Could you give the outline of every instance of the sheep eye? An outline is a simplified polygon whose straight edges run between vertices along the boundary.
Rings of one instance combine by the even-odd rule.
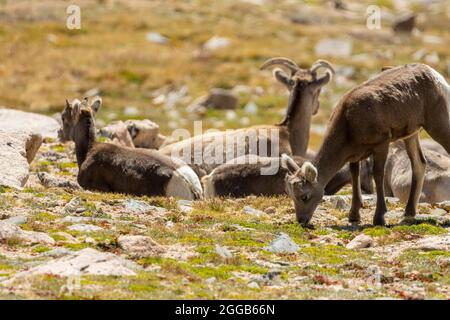
[[[310,194],[306,194],[302,196],[301,199],[304,203],[305,202],[307,201],[311,198]]]

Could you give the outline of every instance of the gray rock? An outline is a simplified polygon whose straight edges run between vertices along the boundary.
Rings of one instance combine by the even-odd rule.
[[[12,132],[16,132],[21,131],[30,134],[40,135],[44,138],[51,138],[56,139],[58,130],[60,129],[60,124],[54,119],[44,115],[16,110],[12,109],[0,108],[0,127],[3,131]]]
[[[38,243],[48,245],[55,245],[55,240],[45,233],[42,232],[26,231],[15,225],[1,221],[0,222],[0,241],[18,240],[19,241],[28,244],[36,244]]]
[[[118,238],[118,243],[121,248],[127,253],[131,255],[140,257],[149,256],[153,256],[161,254],[165,251],[163,247],[155,241],[149,237],[145,236],[137,235],[123,235]]]
[[[80,197],[76,196],[77,197],[73,197],[64,207],[64,212],[67,214],[72,214],[78,212],[82,212],[86,209],[80,207],[82,202]]]
[[[443,251],[449,251],[450,249],[450,235],[448,234],[447,234],[443,236],[433,236],[421,239],[416,243],[416,247],[421,250],[428,251],[438,250]]]
[[[221,109],[221,110],[226,109],[236,109],[238,105],[239,100],[237,96],[233,92],[229,90],[218,88],[214,88],[210,90],[208,95],[197,100],[193,105],[197,105],[208,108]],[[192,106],[188,108],[193,108]]]
[[[163,213],[167,211],[164,207],[159,207],[147,204],[146,202],[132,199],[127,199],[124,203],[125,208],[127,212],[138,214],[142,214],[151,211],[155,211],[159,213]]]
[[[392,27],[395,32],[398,33],[411,33],[413,30],[415,26],[416,19],[416,15],[414,14],[408,14],[397,18]]]
[[[359,234],[361,235],[358,235],[347,244],[346,247],[348,249],[359,249],[371,247],[374,245],[374,241],[372,237],[369,236],[364,234]]]
[[[91,248],[87,248],[82,250],[71,253],[65,256],[45,263],[28,270],[15,275],[13,279],[35,275],[48,274],[67,277],[70,276],[95,275],[110,276],[135,276],[139,266],[133,262],[120,257],[111,253],[102,252]]]
[[[246,206],[243,208],[243,212],[247,214],[253,215],[259,217],[265,214],[266,213],[262,211],[254,208],[250,206]]]
[[[443,201],[445,202],[438,203],[437,206],[442,209],[447,210],[445,211],[450,212],[450,201]]]
[[[15,225],[21,225],[26,223],[28,219],[28,217],[23,215],[16,215],[18,216],[13,216],[9,218],[0,221],[0,222],[7,223]]]
[[[215,246],[215,251],[218,255],[224,259],[231,259],[233,256],[232,252],[230,251],[225,247],[221,246],[217,244]]]
[[[38,178],[42,185],[47,188],[63,188],[75,190],[81,189],[79,185],[78,184],[68,180],[62,178],[56,177],[46,172],[41,172],[37,173]]]
[[[146,35],[146,40],[150,42],[160,44],[164,44],[168,43],[169,39],[159,33],[155,32],[148,32]]]
[[[193,207],[192,207],[194,202],[190,200],[186,200],[183,199],[179,200],[178,199],[177,203],[179,210],[185,213],[189,213],[193,211]]]
[[[219,49],[228,47],[231,43],[231,41],[227,38],[216,36],[211,37],[208,41],[204,43],[203,48],[209,51],[214,51]]]
[[[327,202],[329,202],[332,207],[337,210],[346,211],[348,211],[350,208],[350,200],[348,197],[339,195],[335,195],[337,196],[330,196],[326,198],[325,198]]]
[[[255,102],[250,102],[245,105],[244,110],[246,113],[251,114],[253,115],[258,113],[258,107]]]
[[[345,39],[341,39],[338,38],[334,39],[326,39],[322,40],[316,44],[315,48],[315,52],[317,56],[324,56],[343,57],[347,57],[351,56],[352,52],[353,44],[351,40]]]
[[[94,225],[88,224],[75,224],[68,227],[68,229],[72,231],[85,232],[94,232],[104,230],[103,228]]]
[[[293,253],[297,252],[300,248],[287,234],[283,233],[281,233],[278,237],[269,244],[265,249],[268,251],[275,253]]]
[[[31,134],[21,131],[12,132],[1,129],[0,132],[0,185],[15,188],[20,188],[24,186],[29,176],[29,164],[33,160],[35,155],[42,143],[42,136],[35,134]],[[0,111],[0,125],[2,121]]]
[[[46,257],[58,258],[73,253],[71,252],[73,251],[63,247],[59,247],[43,253],[40,255]]]

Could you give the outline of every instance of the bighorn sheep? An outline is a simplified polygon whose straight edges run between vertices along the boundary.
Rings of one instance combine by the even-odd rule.
[[[427,146],[432,144],[426,143],[426,148],[421,142],[423,153],[427,163],[422,191],[419,198],[421,202],[435,203],[450,200],[450,157],[435,151]],[[391,145],[385,168],[385,182],[386,194],[389,196],[394,196],[398,198],[403,202],[407,201],[411,187],[411,177],[412,173],[405,145],[402,141],[397,141]]]
[[[211,172],[216,167],[234,158],[248,154],[255,154],[263,156],[278,156],[281,152],[305,157],[307,151],[312,116],[317,113],[319,106],[318,98],[322,87],[331,80],[334,70],[330,63],[320,59],[309,69],[302,69],[292,60],[285,58],[274,58],[267,60],[260,68],[264,69],[274,66],[279,66],[288,72],[276,67],[273,72],[274,77],[289,89],[290,96],[285,118],[279,125],[269,125],[257,126],[222,132],[214,132],[200,135],[165,146],[160,150],[167,155],[175,155],[180,151],[182,159],[191,165],[200,177]],[[267,140],[267,154],[263,154],[257,146]],[[324,75],[318,77],[317,72],[321,67],[326,70]],[[200,162],[194,159],[200,153]],[[278,146],[276,150],[273,145]]]
[[[200,181],[192,169],[180,160],[168,157],[155,150],[139,149],[124,147],[109,143],[96,142],[95,135],[94,113],[100,108],[102,101],[97,96],[89,106],[87,97],[81,102],[76,99],[70,103],[66,100],[66,106],[62,114],[62,128],[59,132],[60,141],[74,141],[77,160],[79,168],[78,179],[79,185],[86,189],[107,192],[114,192],[138,195],[161,195],[178,197],[186,199],[197,199],[202,197],[202,189]]]
[[[205,198],[217,197],[243,197],[251,195],[267,196],[282,195],[286,194],[285,183],[286,169],[280,166],[280,159],[273,157],[262,157],[254,155],[247,155],[232,160],[215,168],[210,174],[205,176],[201,179],[203,186]],[[325,189],[325,194],[334,194],[351,181],[350,172],[347,165],[335,175],[328,184]],[[373,193],[371,171],[363,169],[362,173],[368,173],[362,175],[361,183],[361,187],[364,193]],[[307,160],[303,157],[293,156],[294,161],[300,166]],[[275,168],[276,171],[271,174],[263,174],[263,168]],[[369,168],[367,160],[363,162]]]
[[[289,172],[286,181],[286,187],[295,204],[297,220],[302,224],[308,224],[324,193],[325,185],[343,165],[349,161],[352,178],[353,196],[349,219],[352,223],[360,220],[359,210],[362,204],[361,190],[359,184],[359,162],[372,154],[374,163],[373,170],[377,194],[377,204],[373,221],[375,225],[385,225],[384,215],[387,210],[384,198],[384,180],[385,166],[390,143],[400,139],[404,140],[407,153],[412,165],[412,175],[411,188],[405,212],[405,221],[413,221],[423,184],[426,164],[426,160],[421,149],[418,134],[422,128],[449,153],[450,151],[450,87],[442,75],[432,68],[423,64],[409,64],[386,70],[345,94],[334,110],[323,142],[318,153],[312,163],[306,162],[300,168],[293,160],[286,157],[283,162]]]

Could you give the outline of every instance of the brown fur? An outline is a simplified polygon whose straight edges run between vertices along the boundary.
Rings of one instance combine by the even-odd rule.
[[[274,70],[274,77],[280,82],[287,87],[290,92],[290,96],[285,119],[278,125],[264,125],[224,132],[197,136],[165,146],[161,150],[164,154],[174,156],[173,150],[191,150],[191,156],[185,154],[181,156],[196,172],[200,177],[211,172],[215,168],[223,163],[236,157],[248,154],[263,155],[259,150],[250,149],[247,144],[243,153],[231,153],[226,151],[224,139],[236,141],[238,136],[245,136],[251,131],[257,131],[256,145],[264,136],[268,142],[267,154],[263,156],[278,156],[283,153],[305,156],[309,141],[311,118],[319,110],[319,103],[318,99],[322,86],[329,82],[334,71],[331,67],[326,67],[328,70],[324,76],[318,78],[315,71],[320,67],[325,66],[319,60],[310,70],[301,69],[297,66],[291,67],[289,75],[279,68]],[[223,144],[223,161],[216,161],[208,154],[208,150],[214,150],[219,144],[221,140]],[[194,156],[193,147],[201,142],[202,163],[194,163]],[[279,135],[279,141],[271,141],[271,131],[277,131]],[[275,63],[272,58],[262,66],[267,67],[281,64]],[[271,145],[278,142],[278,150],[271,154]],[[233,146],[237,149],[239,143],[235,142]]]
[[[425,160],[418,139],[418,132],[423,128],[450,153],[450,117],[446,97],[447,92],[443,90],[436,74],[430,67],[422,64],[410,64],[387,70],[358,86],[344,96],[334,110],[322,146],[313,162],[318,172],[317,181],[307,181],[296,186],[291,194],[294,199],[298,221],[304,224],[309,222],[324,193],[324,186],[345,163],[349,162],[353,180],[353,203],[349,217],[350,221],[359,221],[359,211],[362,205],[361,192],[359,188],[359,162],[373,154],[374,164],[373,170],[377,193],[377,206],[373,224],[384,225],[384,215],[387,210],[384,198],[384,169],[390,142],[403,138],[413,168],[412,185],[405,214],[408,220],[414,217],[423,183],[425,168]],[[290,173],[294,176],[302,173]],[[308,201],[301,201],[305,197]]]
[[[63,127],[59,134],[62,141],[74,141],[79,168],[78,179],[79,184],[85,189],[106,192],[113,192],[137,195],[167,195],[167,186],[174,177],[177,170],[185,164],[178,160],[174,160],[154,150],[139,149],[120,146],[113,144],[96,142],[95,136],[94,111],[93,107],[87,107],[87,99],[82,102],[76,101],[71,104],[68,103],[62,114]],[[190,191],[186,191],[184,194],[192,193],[192,198],[199,198],[203,195],[192,187]]]
[[[205,197],[245,197],[250,195],[265,196],[286,195],[285,177],[289,170],[280,166],[281,162],[280,158],[274,158],[254,156],[245,156],[239,158],[247,160],[244,162],[239,162],[235,159],[214,169],[210,174],[202,178],[203,187],[205,192]],[[351,182],[351,177],[348,165],[337,173],[330,181],[325,189],[325,194],[329,195],[334,194]],[[369,161],[365,161],[366,170],[361,183],[361,187],[365,193],[373,193],[371,173]],[[274,175],[261,175],[262,168],[268,168],[271,162],[279,168]],[[306,161],[304,157],[293,156],[294,161],[300,166]],[[256,161],[250,162],[248,157],[253,157]]]

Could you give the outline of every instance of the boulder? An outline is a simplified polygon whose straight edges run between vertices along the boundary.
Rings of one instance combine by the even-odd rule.
[[[30,244],[38,244],[36,243],[47,245],[55,245],[55,240],[45,233],[41,232],[27,231],[23,230],[18,226],[8,222],[0,221],[0,241],[5,241],[16,240],[23,243]]]
[[[38,275],[53,275],[69,277],[70,276],[92,275],[113,276],[132,276],[136,275],[136,271],[139,267],[135,263],[111,253],[102,252],[91,248],[88,248],[70,253],[62,257],[45,263],[28,270],[15,275],[13,279],[29,276]]]
[[[80,187],[77,183],[61,178],[53,176],[46,172],[39,172],[37,175],[42,185],[47,188],[63,188],[75,190],[80,189]]]
[[[34,158],[42,142],[42,136],[38,134],[32,134],[22,131],[16,131],[16,132],[0,130],[0,185],[15,188],[20,188],[24,186],[29,176],[29,164]]]
[[[397,33],[411,33],[413,30],[415,26],[416,19],[416,15],[414,14],[408,14],[398,18],[393,24],[392,29]]]
[[[11,132],[23,131],[28,132],[34,134],[38,134],[45,138],[51,138],[56,139],[58,136],[57,132],[60,128],[60,124],[54,119],[50,117],[44,115],[17,110],[4,108],[0,108],[0,126],[2,130]]]
[[[239,100],[237,96],[233,92],[229,90],[218,88],[214,88],[210,90],[209,94],[198,99],[192,104],[187,108],[190,110],[195,110],[196,106],[207,108],[211,108],[224,110],[229,109],[236,109],[238,105]]]
[[[163,247],[151,238],[147,236],[135,235],[124,235],[117,238],[118,245],[127,253],[133,256],[141,257],[148,256],[153,256],[161,254],[165,251]]]

